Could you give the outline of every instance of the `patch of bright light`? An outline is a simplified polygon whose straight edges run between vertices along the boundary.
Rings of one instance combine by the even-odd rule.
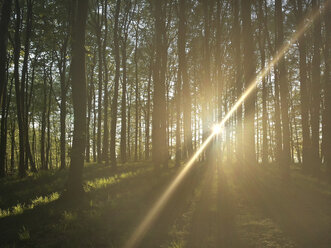
[[[213,133],[218,134],[222,131],[222,126],[219,124],[215,124],[212,129]]]

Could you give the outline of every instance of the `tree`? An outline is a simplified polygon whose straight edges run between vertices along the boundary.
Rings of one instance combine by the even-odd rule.
[[[187,62],[185,48],[186,50],[186,33],[187,25],[186,10],[187,0],[179,0],[179,13],[178,36],[178,69],[180,72],[180,77],[181,78],[177,79],[182,81],[183,110],[183,115],[184,137],[184,145],[183,149],[184,159],[191,155],[193,150],[192,143],[191,115],[191,93],[188,74],[187,71]]]
[[[331,44],[331,25],[330,21],[331,15],[331,6],[329,3],[326,8],[324,16],[326,33],[325,38],[325,111],[325,138],[323,135],[323,142],[325,145],[325,162],[327,170],[328,178],[331,179],[331,153],[329,152],[331,149]]]
[[[287,175],[289,172],[289,168],[291,159],[290,156],[290,132],[289,127],[288,104],[288,91],[289,89],[287,79],[287,74],[285,66],[285,60],[284,55],[279,61],[277,66],[278,72],[278,80],[280,89],[281,105],[282,128],[283,132],[283,141],[282,158],[281,163],[284,171]],[[282,0],[276,0],[275,3],[276,32],[276,51],[282,47],[284,40],[283,28],[282,5]]]
[[[166,110],[165,87],[165,70],[161,67],[165,66],[166,55],[165,26],[165,19],[166,15],[165,10],[166,4],[165,0],[157,1],[153,0],[154,15],[155,21],[155,47],[156,52],[153,73],[154,93],[153,98],[152,126],[152,156],[153,162],[156,168],[160,168],[160,165],[167,166],[168,161],[167,151],[166,128],[166,115],[165,117]]]
[[[243,85],[242,81],[241,58],[240,30],[239,9],[239,0],[235,0],[232,2],[233,20],[233,43],[235,71],[236,75],[235,74],[236,94],[238,100],[241,97]],[[241,163],[243,160],[243,143],[242,128],[242,106],[239,106],[237,110],[237,116],[236,139],[237,144],[236,149],[236,153],[238,162]]]
[[[312,173],[317,174],[320,170],[320,155],[319,151],[320,151],[319,139],[320,133],[319,129],[320,125],[320,109],[321,97],[320,93],[321,85],[321,70],[320,66],[321,62],[320,50],[321,30],[321,17],[316,17],[318,18],[314,21],[313,32],[313,42],[314,48],[313,48],[312,71],[312,83],[311,92],[312,96],[311,113],[311,141],[312,163]],[[316,0],[312,0],[312,10],[319,12],[319,8]]]
[[[5,0],[3,3],[1,12],[0,29],[1,34],[2,34],[0,38],[0,108],[2,105],[2,99],[4,94],[5,88],[7,84],[6,75],[7,52],[8,34],[8,28],[10,16],[11,12],[12,0]]]
[[[0,37],[0,107],[6,104],[7,87],[8,81],[6,76],[7,54],[8,32],[9,19],[10,19],[12,0],[5,0],[3,3],[1,12],[0,29],[1,36]],[[5,126],[7,121],[4,115],[5,113],[5,107],[1,114],[1,131],[0,138],[1,136],[0,163],[0,177],[3,177],[5,174],[5,169],[6,137]]]
[[[308,124],[309,116],[308,108],[309,104],[308,101],[309,101],[308,97],[307,88],[307,76],[306,53],[306,35],[302,34],[298,41],[299,55],[299,67],[300,89],[300,98],[301,114],[302,134],[303,144],[302,142],[303,149],[302,147],[303,161],[303,170],[308,172],[310,164],[310,139],[309,122]],[[303,16],[302,4],[302,0],[297,0],[296,4],[297,6],[296,14],[297,22],[297,29],[300,29],[303,21],[304,21]]]
[[[85,66],[85,34],[87,14],[88,2],[87,0],[72,0],[73,18],[71,34],[72,46],[71,74],[72,82],[72,91],[74,114],[74,125],[73,142],[71,156],[71,162],[68,181],[68,195],[73,196],[83,192],[82,181],[82,176],[84,164],[84,156],[86,137],[86,89]]]
[[[119,27],[119,14],[120,10],[121,0],[117,0],[116,3],[115,15],[114,30],[114,43],[115,65],[115,71],[114,88],[114,92],[111,111],[112,113],[111,126],[110,149],[110,153],[111,163],[113,167],[117,167],[116,156],[116,132],[118,105],[118,90],[119,86],[120,66],[119,41],[119,35],[118,31]]]
[[[254,48],[253,44],[254,40],[251,29],[251,0],[241,2],[242,17],[243,27],[243,33],[242,40],[243,44],[244,66],[244,85],[246,89],[251,86],[251,84],[255,78],[255,67]],[[249,164],[256,164],[255,137],[254,119],[255,115],[255,99],[256,97],[254,93],[252,93],[245,99],[244,104],[245,107],[244,118],[244,157],[245,162]]]

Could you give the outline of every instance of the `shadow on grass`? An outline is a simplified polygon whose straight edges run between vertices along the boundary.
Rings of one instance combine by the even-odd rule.
[[[263,168],[255,167],[245,172],[237,181],[241,189],[240,195],[245,198],[249,208],[267,222],[271,220],[281,231],[283,235],[292,241],[289,247],[330,247],[331,243],[331,189],[330,185],[325,185],[325,183],[316,181],[297,172],[292,173],[292,178],[287,181],[280,177],[280,172],[275,168]],[[283,241],[279,240],[280,244]]]
[[[112,172],[107,169],[96,166],[95,173],[93,168],[85,170],[84,178],[93,182],[89,187],[85,197],[76,206],[62,200],[57,200],[29,209],[18,215],[13,215],[0,219],[0,229],[2,234],[1,245],[11,247],[15,246],[22,247],[119,247],[125,241],[156,198],[162,191],[177,172],[176,168],[160,171],[153,171],[150,166],[124,167]],[[151,233],[144,241],[149,247],[155,247],[155,244],[160,242],[162,236],[166,237],[172,222],[182,211],[177,207],[180,201],[183,205],[189,199],[181,196],[189,196],[188,192],[195,188],[192,184],[200,180],[191,180],[191,184],[184,183],[173,199],[168,205],[163,219],[159,220]],[[192,176],[198,176],[200,173],[193,173]],[[98,178],[103,182],[97,184]],[[109,180],[111,176],[115,180]]]

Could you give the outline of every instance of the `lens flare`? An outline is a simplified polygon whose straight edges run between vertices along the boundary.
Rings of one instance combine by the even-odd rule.
[[[216,134],[219,134],[222,130],[222,126],[219,124],[215,124],[212,129],[212,132]]]
[[[321,7],[320,11],[318,10],[311,13],[308,17],[308,21],[302,24],[301,26],[294,34],[287,43],[284,44],[265,68],[261,71],[260,71],[256,77],[230,110],[225,116],[220,123],[216,124],[213,128],[211,133],[206,139],[195,153],[190,159],[179,173],[175,177],[158,200],[155,203],[131,236],[124,246],[124,248],[132,248],[137,246],[165,206],[167,202],[175,191],[178,186],[183,180],[194,163],[200,155],[216,135],[221,132],[222,128],[227,121],[233,114],[243,103],[247,96],[254,91],[259,80],[267,74],[271,69],[285,54],[289,50],[290,46],[294,44],[304,33],[312,24],[314,21],[328,6],[327,6],[330,2],[330,0],[325,2],[324,6]]]

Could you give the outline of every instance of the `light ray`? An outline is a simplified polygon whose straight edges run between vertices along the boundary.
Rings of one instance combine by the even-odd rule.
[[[215,125],[211,133],[202,144],[199,148],[173,180],[166,189],[161,196],[152,207],[138,227],[136,228],[134,232],[130,238],[124,246],[124,248],[129,248],[136,247],[150,228],[152,224],[166,205],[166,203],[175,191],[178,186],[187,174],[196,160],[215,136],[220,133],[224,125],[227,121],[233,114],[243,103],[246,98],[254,91],[259,80],[267,74],[271,69],[285,54],[294,43],[303,35],[306,30],[310,28],[315,19],[327,8],[330,1],[329,0],[321,7],[320,11],[313,11],[310,15],[307,23],[303,23],[301,27],[294,33],[290,40],[281,47],[274,57],[269,63],[263,70],[259,72],[255,79],[251,82],[249,86],[222,120],[221,122]]]

